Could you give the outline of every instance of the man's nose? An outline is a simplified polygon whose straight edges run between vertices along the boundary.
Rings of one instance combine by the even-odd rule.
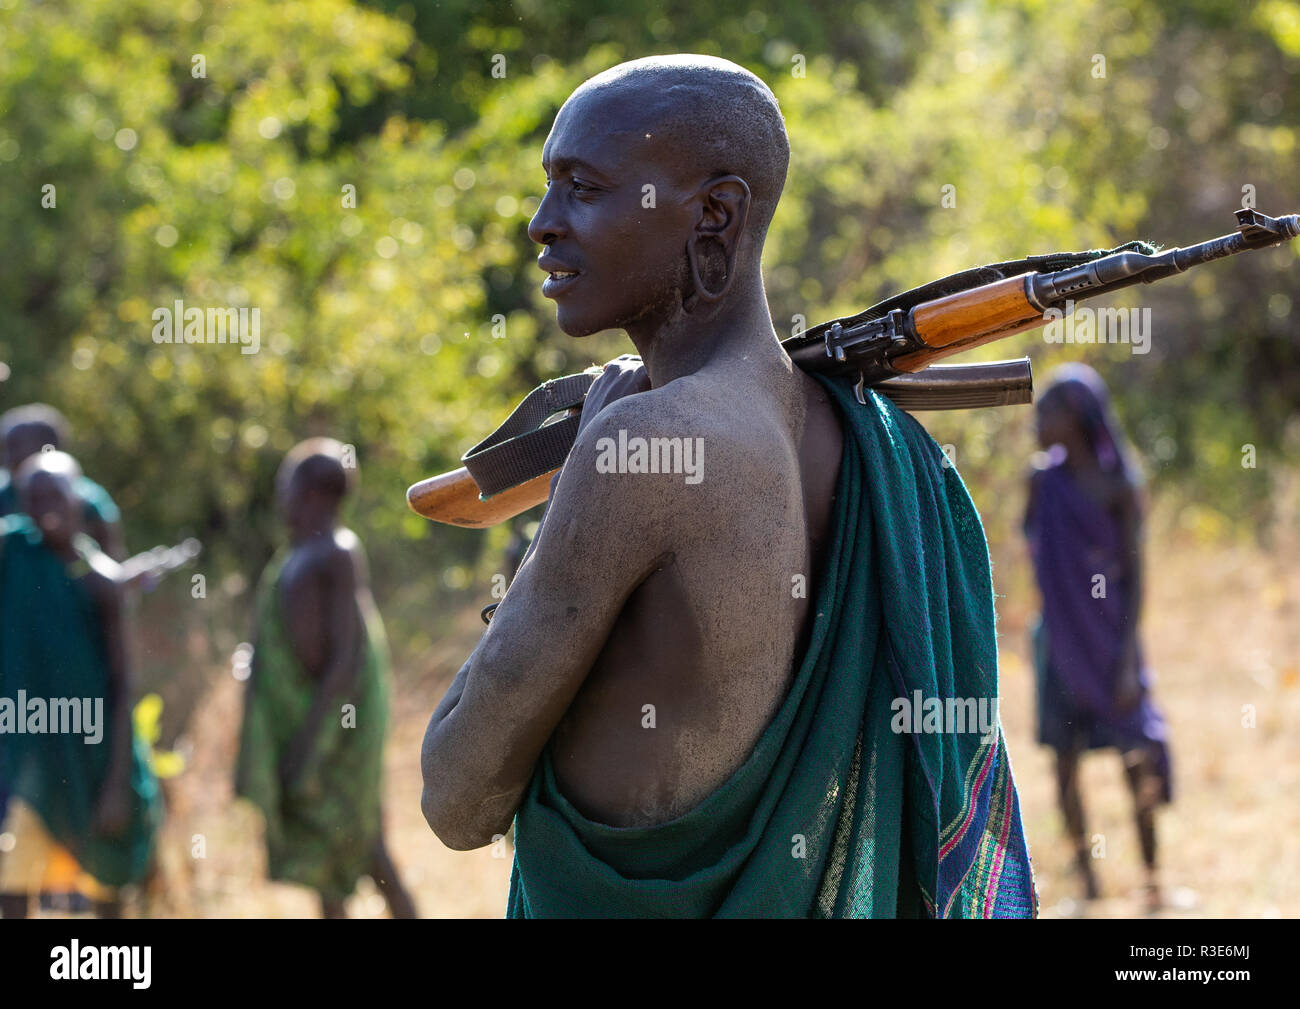
[[[532,242],[545,246],[552,244],[568,233],[556,209],[556,201],[551,199],[554,189],[548,189],[528,227],[528,234]]]

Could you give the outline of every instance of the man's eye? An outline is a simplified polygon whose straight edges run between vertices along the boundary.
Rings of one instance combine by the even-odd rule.
[[[575,178],[572,181],[572,188],[574,192],[583,192],[594,191],[596,187],[587,184],[581,180]]]

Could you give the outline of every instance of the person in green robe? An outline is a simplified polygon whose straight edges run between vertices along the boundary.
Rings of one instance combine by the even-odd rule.
[[[369,590],[366,561],[358,536],[338,523],[338,511],[355,479],[355,467],[346,465],[343,445],[331,439],[310,439],[288,453],[277,479],[277,498],[290,540],[265,569],[257,591],[254,654],[247,687],[236,779],[236,793],[254,802],[265,815],[269,878],[306,886],[318,892],[324,917],[344,917],[344,903],[361,876],[369,874],[383,894],[394,917],[415,917],[415,906],[400,881],[384,841],[381,810],[382,770],[389,687],[389,655],[383,625]]]
[[[0,864],[0,911],[6,917],[25,917],[55,845],[62,845],[101,886],[98,914],[111,918],[121,914],[117,888],[144,880],[163,813],[158,785],[149,767],[147,748],[132,727],[131,673],[117,566],[79,529],[83,503],[75,493],[81,473],[74,459],[61,452],[38,452],[23,462],[14,479],[22,511],[0,520],[0,765],[0,774],[12,793],[3,829],[14,837],[14,845]]]
[[[43,403],[33,403],[12,408],[0,416],[0,447],[3,451],[3,464],[0,468],[0,518],[21,510],[13,475],[27,459],[48,445],[57,451],[67,440],[67,421],[59,411]],[[121,516],[116,504],[103,487],[83,474],[76,479],[75,490],[82,503],[81,527],[107,555],[119,561],[125,559],[125,548],[121,528]],[[8,803],[9,789],[0,776],[0,822],[4,821]]]

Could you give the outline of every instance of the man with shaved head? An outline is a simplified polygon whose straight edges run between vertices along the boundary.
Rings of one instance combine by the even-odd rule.
[[[611,363],[589,391],[579,430],[531,549],[477,647],[434,712],[425,737],[423,811],[438,836],[454,849],[478,848],[516,827],[516,853],[508,912],[512,916],[879,916],[1031,913],[1033,900],[1015,796],[998,732],[979,749],[983,772],[945,764],[956,749],[889,730],[892,698],[907,687],[943,694],[987,685],[996,668],[987,549],[964,487],[920,426],[873,393],[861,407],[845,382],[811,378],[791,363],[774,329],[760,272],[764,239],[785,180],[790,148],[776,97],[758,77],[729,61],[677,55],[624,63],[584,83],[562,106],[542,152],[548,190],[529,226],[560,327],[572,338],[622,328],[639,353]]]
[[[394,917],[415,917],[415,909],[388,854],[382,830],[381,787],[388,698],[388,651],[383,625],[369,590],[367,562],[358,536],[339,524],[339,508],[355,484],[356,470],[342,444],[331,438],[312,438],[297,445],[284,459],[276,479],[276,498],[289,533],[289,544],[265,568],[257,596],[257,623],[252,673],[248,682],[236,781],[237,793],[255,803],[264,814],[270,878],[312,887],[317,892],[324,918],[345,917],[345,901],[362,875],[370,875],[384,896]]]
[[[28,455],[15,473],[14,484],[20,511],[0,520],[0,734],[0,771],[14,791],[2,831],[15,837],[14,847],[0,863],[0,915],[25,917],[57,844],[65,848],[96,881],[97,912],[102,916],[118,917],[117,887],[142,881],[147,871],[162,810],[157,785],[149,766],[146,745],[133,733],[131,667],[118,567],[80,528],[84,502],[76,495],[83,473],[66,453],[37,451]]]

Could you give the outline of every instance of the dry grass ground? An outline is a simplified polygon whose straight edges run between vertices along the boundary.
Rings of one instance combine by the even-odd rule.
[[[1151,548],[1144,640],[1158,677],[1157,694],[1171,726],[1177,790],[1174,805],[1160,815],[1159,832],[1166,884],[1180,904],[1165,914],[1201,917],[1300,916],[1300,573],[1294,539],[1270,549],[1200,545],[1168,520]],[[1090,755],[1082,769],[1089,833],[1104,835],[1106,855],[1098,864],[1104,899],[1086,906],[1071,902],[1078,893],[1056,806],[1050,754],[1034,743],[1032,670],[1028,662],[1025,628],[1036,604],[1024,577],[1024,554],[1018,544],[995,555],[1002,654],[1002,713],[1019,788],[1044,915],[1132,916],[1139,913],[1140,860],[1118,756],[1108,753]],[[158,914],[288,917],[316,914],[314,900],[296,888],[266,883],[257,818],[241,803],[232,803],[229,784],[239,715],[240,685],[224,674],[209,696],[193,729],[195,761],[170,789],[171,815],[165,845],[170,897],[152,908]],[[404,669],[396,694],[387,763],[387,819],[391,850],[424,915],[439,917],[501,916],[511,867],[508,850],[458,853],[447,850],[430,833],[419,814],[419,745],[428,714],[480,632],[477,612],[466,611],[456,630],[418,670]],[[383,902],[366,880],[348,908],[356,916],[383,916]],[[1254,707],[1254,728],[1242,725],[1247,705]],[[201,834],[207,857],[190,857]]]

